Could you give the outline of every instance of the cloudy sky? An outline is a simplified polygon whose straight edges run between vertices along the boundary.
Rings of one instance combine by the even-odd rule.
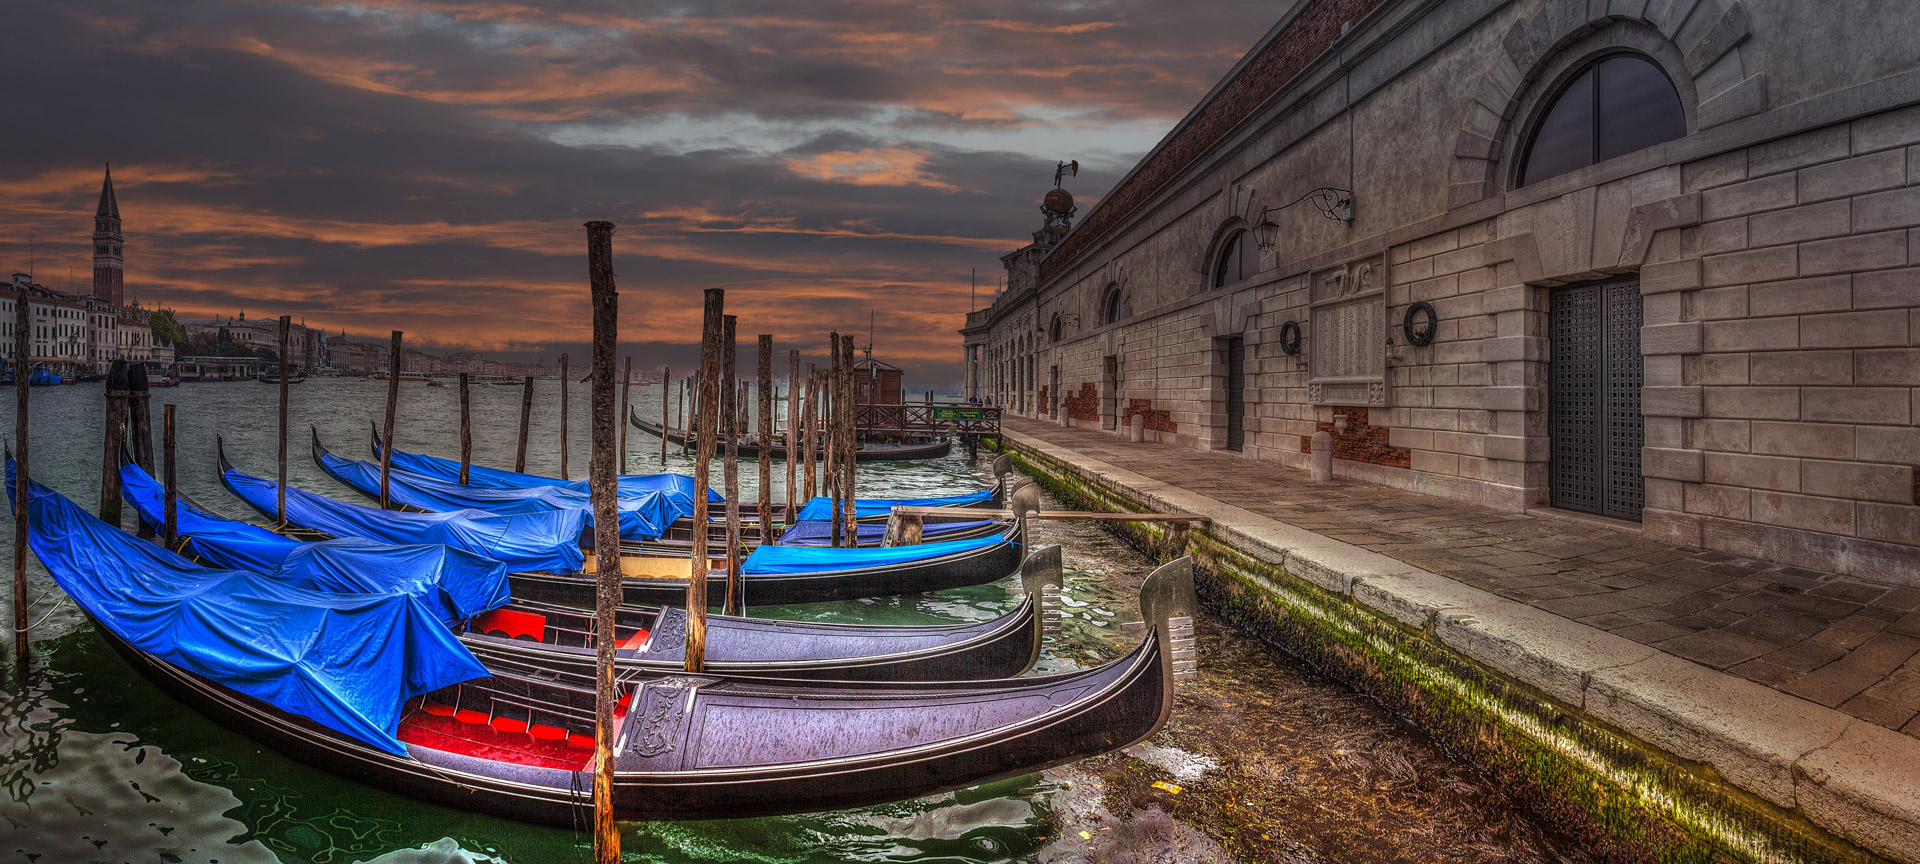
[[[28,235],[37,235],[36,278],[55,287],[90,285],[89,224],[104,162],[111,161],[125,225],[128,294],[193,316],[293,314],[313,325],[365,335],[405,329],[410,344],[476,348],[508,356],[582,349],[589,338],[583,220],[613,220],[624,348],[641,365],[688,362],[699,333],[699,288],[722,287],[743,335],[774,332],[778,349],[818,347],[829,329],[862,330],[877,311],[876,354],[910,368],[910,380],[931,384],[958,381],[958,327],[969,304],[969,268],[979,269],[982,305],[1002,272],[997,257],[1029,239],[1055,159],[1079,159],[1082,176],[1067,183],[1085,209],[1192,106],[1277,18],[1285,4],[1246,0],[1016,3],[608,2],[125,0],[8,0],[0,37],[0,113],[9,123],[0,157],[0,264],[25,271]]]

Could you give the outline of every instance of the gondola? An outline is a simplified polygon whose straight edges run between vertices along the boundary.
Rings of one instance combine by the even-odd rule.
[[[1012,677],[1026,672],[1037,659],[1044,628],[1057,627],[1061,564],[1059,546],[1035,549],[1019,567],[1027,597],[1015,609],[996,619],[965,624],[900,626],[829,624],[708,615],[707,668],[712,674],[783,679],[917,681]],[[526,675],[563,674],[582,685],[591,684],[594,660],[592,612],[579,608],[500,597],[481,614],[449,616],[468,648],[494,668],[515,669]],[[176,509],[178,552],[206,566],[276,575],[288,571],[288,562],[313,547],[258,526],[225,518],[183,495]],[[683,668],[686,613],[677,608],[624,606],[616,610],[619,670],[669,674]],[[120,470],[123,494],[143,521],[157,529],[163,518],[163,490],[144,470],[124,459]],[[406,565],[419,548],[359,540],[326,541],[322,544],[348,543],[347,550],[366,560],[384,557]],[[406,578],[405,572],[373,572],[365,580]],[[495,572],[502,566],[487,560]]]
[[[860,519],[884,524],[893,505],[925,507],[998,508],[1003,505],[1011,477],[1011,460],[1002,454],[992,462],[995,481],[991,487],[977,492],[909,499],[860,499]],[[469,464],[464,485],[475,488],[505,490],[556,487],[584,491],[588,488],[586,480],[567,480]],[[460,483],[461,465],[455,460],[394,449],[392,468],[447,482]],[[620,490],[625,493],[672,488],[680,494],[690,510],[692,478],[672,474],[620,475]],[[370,421],[370,450],[373,461],[381,458],[381,437],[378,425]],[[742,520],[755,523],[760,517],[756,502],[741,501]],[[830,509],[830,499],[817,497],[800,505],[816,508],[823,504]],[[710,491],[710,501],[724,504],[724,498]],[[669,479],[681,481],[677,486],[666,485]],[[776,511],[776,518],[784,518],[783,507]]]
[[[951,452],[952,440],[943,438],[938,441],[894,444],[882,443],[862,443],[856,451],[856,461],[904,461],[943,458]],[[633,426],[651,435],[666,437],[671,444],[686,444],[688,435],[685,431],[668,429],[659,424],[644,420],[630,406],[628,419]],[[756,439],[743,436],[737,445],[738,455],[743,458],[758,457],[760,447]],[[769,447],[770,458],[787,459],[787,447],[783,442]]]
[[[34,493],[30,541],[55,580],[96,623],[110,646],[157,688],[216,722],[298,761],[385,790],[453,809],[565,829],[591,821],[592,691],[485,667],[405,595],[332,595],[274,585],[252,574],[208,570],[110,527],[68,502],[63,508]],[[1194,607],[1190,562],[1183,558],[1150,573],[1140,592],[1147,633],[1138,647],[1113,662],[1079,672],[1003,681],[793,686],[692,675],[616,679],[622,705],[611,731],[615,775],[610,802],[617,820],[675,820],[768,816],[870,805],[923,796],[1033,772],[1130,745],[1157,732],[1172,713],[1176,680],[1195,675],[1191,623]],[[195,625],[232,643],[154,625],[154,606],[190,605]],[[285,646],[299,649],[291,660],[275,652]],[[135,593],[114,593],[122,585],[143,586]],[[265,670],[244,661],[271,660]]]
[[[257,376],[256,380],[262,383],[276,384],[279,383],[279,377],[277,373],[264,373]],[[290,374],[286,382],[291,385],[305,383],[307,379],[304,374]]]
[[[424,513],[468,508],[506,515],[573,509],[588,511],[590,499],[585,482],[523,487],[460,485],[457,481],[395,469],[388,471],[389,503]],[[659,475],[629,475],[623,479],[617,502],[623,544],[632,550],[662,555],[688,555],[694,526],[693,480],[682,475]],[[380,501],[380,468],[376,463],[335,456],[322,444],[314,430],[311,449],[315,463],[326,475],[373,501]],[[948,519],[927,518],[923,538],[953,541],[995,536],[1003,527],[995,520],[958,516]],[[720,512],[713,508],[706,528],[710,542],[725,547],[724,526],[715,518]],[[743,542],[758,542],[757,520],[750,527]],[[897,503],[954,502],[960,498],[906,500]],[[859,545],[879,545],[881,532],[871,532],[870,541]],[[719,497],[710,491],[710,502]]]
[[[759,606],[851,599],[956,588],[996,581],[1014,572],[1020,564],[1024,523],[1017,519],[1009,528],[989,536],[887,548],[826,549],[762,546],[746,558],[741,579],[747,602]],[[450,513],[412,515],[355,505],[289,487],[287,516],[290,526],[328,536],[354,536],[387,542],[443,542],[485,554],[492,542],[474,537],[475,532],[449,530]],[[692,564],[684,555],[622,553],[623,602],[631,604],[670,604],[684,600]],[[545,567],[508,574],[515,598],[562,605],[591,606],[596,588],[587,561],[567,567]],[[217,440],[216,452],[223,485],[267,518],[274,518],[277,504],[274,483],[233,469]],[[1015,496],[1015,510],[1022,513],[1038,510],[1037,490],[1025,486]],[[725,577],[723,569],[707,569],[710,597],[724,596]],[[535,511],[510,517],[548,518],[558,514],[584,519],[581,509]],[[533,551],[553,557],[569,554],[547,539]],[[499,539],[525,548],[524,535],[495,533]],[[504,515],[474,512],[472,518]]]

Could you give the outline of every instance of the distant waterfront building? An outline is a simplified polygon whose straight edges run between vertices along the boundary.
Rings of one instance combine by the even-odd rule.
[[[1620,2],[1305,0],[1291,9],[1176,127],[1068,230],[1048,226],[1005,260],[1009,286],[962,329],[966,393],[1030,416],[1126,436],[1137,417],[1148,440],[1306,467],[1316,446],[1330,448],[1335,475],[1518,511],[1545,509],[1605,520],[1660,540],[1823,570],[1915,583],[1920,561],[1920,183],[1920,108],[1907,82],[1920,10],[1894,3],[1871,14],[1820,14],[1794,0]]]

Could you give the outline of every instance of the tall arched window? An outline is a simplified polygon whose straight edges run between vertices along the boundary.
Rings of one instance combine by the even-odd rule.
[[[1596,60],[1577,72],[1555,97],[1534,128],[1525,148],[1520,174],[1520,185],[1528,185],[1686,135],[1685,114],[1675,87],[1661,68],[1639,54],[1613,54]]]
[[[1232,233],[1221,247],[1219,256],[1216,260],[1209,288],[1217,288],[1243,280],[1257,274],[1259,267],[1257,247],[1248,231],[1243,229]]]
[[[1111,285],[1107,290],[1102,302],[1101,323],[1106,324],[1114,323],[1124,319],[1132,314],[1129,299],[1117,285]]]
[[[1063,326],[1062,317],[1057,311],[1052,317],[1048,329],[1050,342],[1059,342],[1063,335]]]

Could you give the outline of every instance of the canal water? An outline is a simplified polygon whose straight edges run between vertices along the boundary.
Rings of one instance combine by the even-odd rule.
[[[1501,792],[1373,705],[1205,616],[1198,623],[1205,681],[1183,690],[1175,720],[1149,743],[1073,766],[923,799],[845,811],[776,818],[632,824],[623,833],[625,859],[644,862],[1351,861],[1581,861],[1585,857],[1514,811]],[[383,862],[570,862],[590,860],[589,837],[443,810],[349,782],[270,752],[174,703],[127,668],[37,566],[31,571],[34,670],[24,683],[7,673],[0,725],[0,862]],[[1068,566],[1063,634],[1050,638],[1038,672],[1066,671],[1119,656],[1133,640],[1119,626],[1138,617],[1135,591],[1151,562],[1090,524],[1038,525],[1035,542],[1064,544]],[[187,384],[152,394],[156,435],[161,403],[178,404],[179,480],[184,492],[231,517],[251,514],[219,485],[213,462],[217,434],[237,468],[269,477],[275,472],[275,386],[237,382]],[[89,506],[98,501],[102,388],[80,385],[32,390],[32,476]],[[316,470],[306,449],[310,425],[337,455],[367,458],[369,421],[384,410],[385,382],[317,378],[292,387],[291,482],[311,491],[356,500]],[[750,610],[767,617],[904,624],[977,620],[999,615],[1018,602],[1014,579],[934,594]],[[900,497],[961,492],[992,482],[984,467],[959,452],[941,461],[862,464],[858,484],[862,493]],[[399,449],[458,457],[458,390],[404,381],[395,441]],[[473,392],[475,462],[510,469],[515,451],[520,387],[477,385]],[[558,381],[537,384],[528,471],[560,474]],[[572,387],[568,474],[584,477],[589,443],[586,385]],[[629,472],[663,471],[659,440],[628,430]],[[634,404],[648,418],[660,415],[658,386],[632,389]],[[663,470],[691,472],[691,460],[670,446]],[[12,392],[0,401],[0,429],[13,429]],[[752,490],[758,471],[751,461],[739,467],[744,488]],[[776,493],[784,497],[784,464],[776,461]],[[10,550],[12,521],[0,533]]]

